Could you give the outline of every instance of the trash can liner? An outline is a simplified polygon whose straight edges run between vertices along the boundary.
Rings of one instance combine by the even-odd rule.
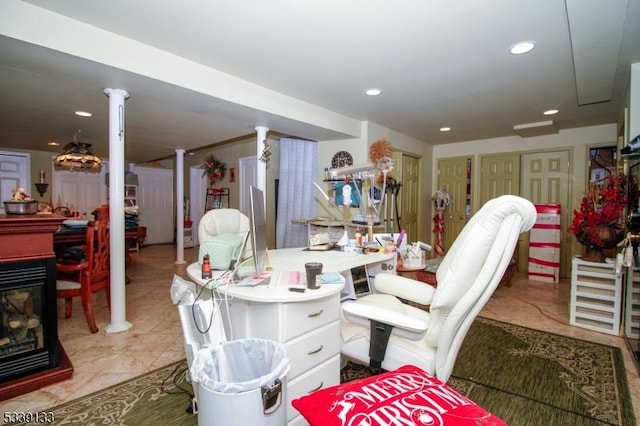
[[[172,303],[176,305],[180,305],[185,304],[190,305],[194,303],[197,297],[196,284],[190,281],[185,280],[179,276],[174,274],[170,291]]]
[[[280,378],[285,377],[289,370],[290,363],[283,345],[269,340],[253,338],[248,338],[226,342],[213,348],[202,348],[196,355],[190,370],[191,378],[207,389],[216,392],[231,394],[249,391],[270,385]]]

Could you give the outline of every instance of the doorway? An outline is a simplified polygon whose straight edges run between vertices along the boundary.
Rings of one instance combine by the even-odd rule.
[[[392,210],[391,217],[396,216],[399,226],[395,229],[398,231],[404,229],[407,235],[410,240],[417,241],[421,239],[418,233],[419,203],[420,165],[420,158],[403,153],[394,152],[393,158],[397,163],[398,172],[393,174],[400,177],[401,186],[397,198],[397,204],[390,206]]]
[[[174,221],[173,170],[160,168],[146,167],[136,167],[135,172],[138,176],[139,183],[138,194],[138,204],[140,208],[140,226],[147,226],[147,235],[145,243],[149,244],[172,243],[174,238],[175,219]]]
[[[534,203],[549,204],[560,204],[560,271],[560,278],[569,278],[571,269],[571,255],[569,234],[563,231],[568,228],[572,210],[570,202],[570,164],[571,154],[570,149],[555,151],[525,153],[521,155],[521,185],[520,195]],[[525,245],[528,246],[528,234],[527,232]]]
[[[567,229],[572,210],[570,202],[570,170],[571,148],[555,151],[494,154],[479,157],[480,181],[477,193],[473,188],[471,168],[472,157],[453,157],[438,160],[438,188],[444,187],[454,200],[450,211],[445,218],[445,230],[444,239],[445,249],[451,245],[467,221],[471,212],[468,206],[473,205],[479,207],[489,199],[506,194],[519,195],[537,204],[557,203],[561,205],[561,230]],[[568,278],[571,270],[571,259],[570,242],[566,238],[567,232],[560,232],[561,245],[560,274],[561,278]],[[521,235],[519,254],[519,271],[527,272],[529,233]],[[478,203],[469,204],[469,193],[479,195]]]
[[[25,188],[27,193],[31,194],[30,183],[30,173],[31,165],[30,154],[25,153],[2,151],[0,154],[0,197],[3,201],[12,200],[12,190],[19,188]],[[0,214],[4,214],[4,204],[0,204]]]
[[[437,188],[445,190],[453,200],[453,202],[446,213],[444,219],[444,228],[443,241],[445,252],[451,245],[469,219],[472,213],[471,204],[471,195],[472,185],[471,181],[472,163],[472,158],[466,156],[442,159],[438,160],[437,172],[438,176],[437,183]]]

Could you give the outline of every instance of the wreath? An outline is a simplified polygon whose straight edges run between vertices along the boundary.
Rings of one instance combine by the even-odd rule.
[[[226,173],[227,167],[226,163],[222,162],[215,158],[216,157],[212,154],[205,158],[204,167],[203,177],[206,173],[210,182],[214,184],[219,181],[224,179]]]

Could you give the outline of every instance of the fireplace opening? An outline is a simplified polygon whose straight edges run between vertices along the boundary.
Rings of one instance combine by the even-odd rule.
[[[59,360],[59,351],[57,331],[55,281],[55,259],[43,259],[39,260],[22,261],[0,264],[0,382],[10,380],[58,366]]]

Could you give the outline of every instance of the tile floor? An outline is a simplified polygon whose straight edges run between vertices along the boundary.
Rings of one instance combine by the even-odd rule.
[[[128,307],[126,317],[133,326],[129,331],[115,334],[104,333],[104,327],[111,321],[103,292],[94,295],[99,332],[93,335],[89,332],[79,300],[74,301],[74,312],[72,318],[64,320],[62,301],[58,301],[59,334],[61,342],[75,369],[72,379],[5,401],[0,402],[1,411],[32,411],[45,409],[82,396],[184,358],[182,333],[176,309],[171,301],[169,291],[173,274],[186,277],[186,265],[175,265],[175,247],[171,245],[153,245],[131,254],[135,261],[126,269],[133,282],[125,287]],[[528,281],[524,276],[516,275],[511,286],[498,289],[480,315],[485,317],[622,348],[638,424],[640,424],[640,378],[622,338],[568,325],[569,281],[564,281],[557,285]],[[188,264],[197,259],[197,248],[185,249],[185,259]]]

